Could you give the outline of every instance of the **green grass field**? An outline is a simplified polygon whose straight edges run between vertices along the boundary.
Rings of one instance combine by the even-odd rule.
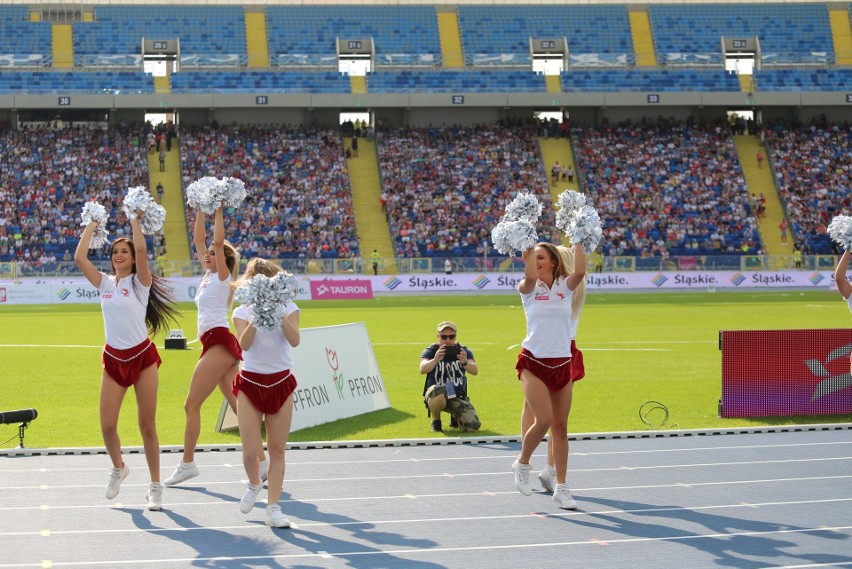
[[[667,405],[670,415],[665,427],[681,429],[852,421],[852,415],[731,420],[718,418],[717,406],[721,390],[718,330],[810,328],[849,328],[851,316],[838,295],[825,292],[741,292],[589,294],[577,339],[585,357],[587,377],[577,384],[570,422],[571,433],[640,430],[649,428],[639,419],[639,407],[646,401],[655,400]],[[370,301],[301,301],[303,328],[365,321],[391,404],[390,409],[295,432],[291,441],[415,438],[432,437],[421,399],[423,377],[418,372],[419,354],[434,339],[436,323],[450,318],[459,325],[459,341],[473,350],[481,375],[470,379],[470,396],[483,422],[481,435],[518,434],[522,397],[513,367],[525,332],[524,318],[517,295],[379,297]],[[40,414],[27,431],[25,442],[29,448],[103,446],[98,421],[98,394],[103,326],[98,304],[61,306],[3,306],[0,334],[1,381],[0,410],[34,407]],[[158,428],[161,445],[181,445],[184,422],[182,406],[198,350],[161,350]],[[235,443],[239,439],[236,433],[217,433],[214,429],[222,397],[217,393],[205,404],[201,444]],[[120,429],[124,446],[140,446],[134,398],[130,390],[122,413]],[[190,338],[195,336],[195,306],[185,304],[181,326]],[[0,425],[0,442],[17,435],[17,425]],[[459,436],[457,431],[447,429],[445,436]],[[16,438],[0,448],[17,446]],[[655,412],[648,420],[660,420]]]

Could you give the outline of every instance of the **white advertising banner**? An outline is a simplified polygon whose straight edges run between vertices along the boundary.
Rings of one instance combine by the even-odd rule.
[[[464,273],[449,275],[426,274],[337,276],[333,277],[306,275],[298,277],[299,289],[297,300],[367,298],[377,294],[427,294],[439,292],[515,292],[522,273]],[[832,271],[790,271],[684,271],[594,273],[586,275],[588,290],[707,290],[749,288],[769,289],[800,288],[827,289],[835,287]],[[0,283],[0,304],[50,304],[91,303],[99,302],[99,292],[84,280],[47,280]],[[199,281],[198,277],[167,278],[179,302],[193,302]]]
[[[293,396],[294,408],[292,431],[309,427],[390,407],[389,400],[364,323],[354,323],[335,326],[302,329],[300,345],[293,351],[294,364],[293,370],[298,386]],[[237,427],[237,420],[224,400],[217,430],[229,430]]]

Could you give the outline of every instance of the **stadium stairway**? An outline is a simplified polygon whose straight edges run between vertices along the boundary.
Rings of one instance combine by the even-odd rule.
[[[166,153],[165,166],[165,172],[159,172],[159,154],[155,152],[147,153],[149,176],[150,192],[156,199],[156,187],[158,183],[162,182],[164,189],[162,204],[167,213],[163,230],[166,244],[166,253],[163,257],[167,264],[163,269],[163,275],[168,276],[178,273],[188,276],[192,274],[191,261],[193,257],[189,247],[188,228],[183,197],[179,151],[179,146],[175,140],[171,150]]]
[[[444,68],[460,68],[464,66],[464,60],[461,39],[461,35],[457,12],[455,8],[438,6],[437,17],[443,64]]]
[[[364,272],[371,270],[370,259],[373,250],[378,250],[382,262],[379,268],[380,273],[391,274],[396,272],[395,252],[386,215],[381,203],[381,187],[376,147],[374,139],[358,138],[358,157],[352,156],[346,160],[353,197],[353,206],[360,245],[360,255],[363,261]],[[351,148],[351,138],[345,138],[344,143],[346,148]]]
[[[759,196],[762,192],[766,199],[765,204],[765,216],[757,219],[762,242],[765,253],[772,259],[780,259],[780,266],[770,267],[771,271],[785,268],[792,258],[793,246],[793,239],[788,229],[788,244],[784,245],[780,238],[780,231],[778,227],[784,217],[784,213],[773,177],[773,172],[767,156],[768,152],[762,145],[758,136],[744,135],[734,137],[736,147],[745,178],[749,194]],[[764,157],[762,166],[758,165],[757,154],[759,150]]]
[[[829,11],[830,22],[832,33],[836,62],[837,65],[846,66],[852,65],[852,27],[850,24],[850,11],[845,3],[840,7],[831,7]]]
[[[52,46],[52,59],[54,68],[72,68],[74,63],[72,26],[63,24],[54,24],[51,26]]]
[[[259,12],[256,8],[250,11],[251,6],[247,6],[245,14],[246,42],[249,68],[269,68],[270,64],[269,58],[268,41],[268,33],[267,29],[266,16],[261,5]]]
[[[637,67],[653,67],[657,66],[657,59],[651,27],[649,15],[646,7],[636,7],[629,8],[629,21],[631,30],[631,34]]]

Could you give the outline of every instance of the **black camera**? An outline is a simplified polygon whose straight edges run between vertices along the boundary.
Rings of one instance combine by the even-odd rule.
[[[461,346],[457,345],[446,345],[444,349],[445,349],[444,357],[444,361],[456,361],[461,351]]]

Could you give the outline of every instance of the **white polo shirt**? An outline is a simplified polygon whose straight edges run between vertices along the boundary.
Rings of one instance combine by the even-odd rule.
[[[197,325],[199,337],[207,331],[216,327],[228,328],[228,299],[231,293],[231,278],[222,281],[218,279],[218,274],[208,270],[203,277],[194,300],[198,308]]]
[[[527,334],[521,345],[538,358],[563,358],[571,356],[570,347],[576,329],[572,320],[572,304],[573,291],[569,290],[565,277],[558,277],[550,288],[538,280],[531,294],[520,294],[527,322]]]
[[[99,288],[105,332],[105,340],[108,345],[117,349],[128,349],[138,345],[148,338],[147,329],[145,319],[150,289],[139,282],[135,274],[124,278],[117,282],[116,276],[101,273],[101,280]]]
[[[848,305],[850,309],[851,312],[852,310],[852,294],[850,294],[849,298],[846,299]]]
[[[254,340],[250,348],[243,351],[242,369],[253,373],[270,374],[292,369],[293,362],[292,357],[292,349],[283,331],[280,327],[274,330],[257,329]],[[240,305],[233,311],[232,320],[240,319],[250,323],[252,309],[251,305]],[[292,301],[285,305],[285,318],[299,310],[298,306]]]

